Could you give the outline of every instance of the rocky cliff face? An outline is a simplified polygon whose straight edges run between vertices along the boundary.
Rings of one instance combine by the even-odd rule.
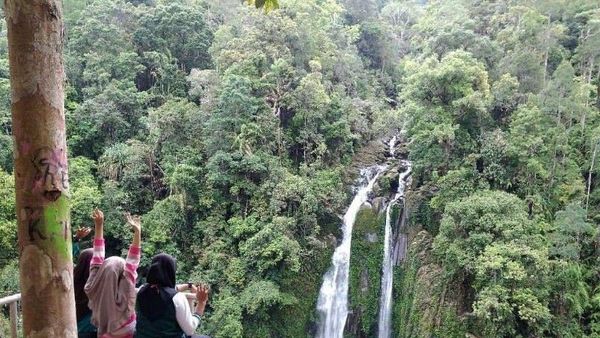
[[[363,162],[355,164],[356,168],[377,163],[387,165],[386,170],[373,186],[372,192],[367,203],[363,204],[358,214],[353,230],[350,269],[349,302],[350,311],[346,327],[346,333],[354,337],[378,337],[378,319],[382,290],[381,286],[383,265],[386,216],[387,206],[397,197],[400,175],[407,171],[406,159],[407,155],[401,140],[390,149],[390,143],[388,139],[383,142],[375,143],[365,148],[365,154],[358,154]],[[404,212],[402,205],[394,204],[390,212],[392,232],[391,241],[391,249],[398,254],[394,255],[396,264],[403,259],[406,246],[398,243],[406,243],[405,236],[406,230],[402,227],[407,223],[402,221]]]
[[[431,252],[433,237],[426,227],[419,224],[412,214],[419,208],[419,198],[410,185],[406,187],[406,208],[403,204],[393,205],[391,213],[394,253],[392,332],[392,337],[465,337],[465,324],[468,318],[462,318],[458,315],[463,307],[462,300],[466,292],[461,285],[452,285],[443,274],[443,270],[436,261]],[[352,244],[350,267],[349,304],[350,310],[345,330],[348,335],[354,337],[378,337],[378,316],[381,293],[381,275],[383,266],[384,228],[387,207],[398,188],[399,177],[406,169],[407,153],[400,139],[393,156],[387,147],[376,144],[364,148],[371,151],[363,158],[370,162],[385,163],[388,167],[375,184],[368,202],[362,206],[355,223]]]
[[[443,274],[443,270],[437,263],[431,253],[433,238],[426,230],[420,230],[410,236],[409,247],[405,261],[398,270],[397,281],[395,288],[396,301],[394,311],[394,327],[395,337],[465,337],[465,332],[463,326],[464,319],[458,317],[457,312],[461,305],[459,300],[462,299],[460,286],[452,285]]]

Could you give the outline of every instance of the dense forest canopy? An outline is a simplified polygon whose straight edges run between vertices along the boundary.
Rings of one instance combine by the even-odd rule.
[[[121,214],[125,211],[143,215],[142,277],[152,255],[165,251],[178,258],[178,279],[208,282],[213,291],[202,331],[216,337],[312,337],[318,319],[315,310],[319,287],[339,235],[339,216],[347,207],[357,168],[372,165],[372,149],[403,129],[413,170],[408,201],[410,205],[409,258],[397,272],[394,290],[394,337],[595,337],[600,335],[600,277],[599,262],[600,188],[600,3],[595,0],[279,0],[279,9],[255,10],[238,1],[166,0],[63,0],[65,17],[66,111],[73,227],[91,224],[89,214],[95,206],[105,211],[108,254],[124,254],[129,236]],[[18,292],[16,221],[14,201],[9,76],[5,20],[0,39],[0,225],[0,296]],[[351,337],[372,337],[377,335],[377,321],[350,287],[350,308],[364,314],[348,333]]]

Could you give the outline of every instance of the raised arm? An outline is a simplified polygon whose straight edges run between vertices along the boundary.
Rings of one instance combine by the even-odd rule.
[[[195,331],[200,323],[208,299],[209,287],[201,285],[197,289],[193,287],[192,288],[196,293],[196,298],[198,303],[193,313],[184,293],[179,292],[173,297],[173,301],[176,312],[176,318],[179,325],[186,335],[191,336]]]
[[[132,246],[139,247],[141,246],[141,217],[139,216],[132,216],[131,214],[127,213],[125,215],[128,224],[132,227],[133,233],[133,235]]]
[[[103,239],[103,237],[104,215],[102,211],[96,208],[92,213],[92,217],[94,221],[95,229],[94,239]]]
[[[99,267],[103,264],[105,256],[105,250],[103,234],[104,217],[103,213],[99,209],[95,209],[92,213],[92,217],[94,221],[95,227],[95,232],[93,244],[93,254],[92,258],[90,262],[90,274],[86,283],[85,290],[87,294],[88,287],[92,285]]]
[[[125,216],[128,224],[132,227],[133,233],[133,238],[132,243],[129,249],[126,261],[125,271],[127,276],[132,283],[133,286],[135,286],[135,282],[137,278],[137,269],[139,265],[141,254],[141,220],[140,216],[133,216],[126,212]]]

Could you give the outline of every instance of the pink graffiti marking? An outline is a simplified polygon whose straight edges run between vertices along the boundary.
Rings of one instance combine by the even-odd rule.
[[[31,145],[28,141],[24,141],[20,143],[20,153],[26,156],[30,153],[31,149]]]

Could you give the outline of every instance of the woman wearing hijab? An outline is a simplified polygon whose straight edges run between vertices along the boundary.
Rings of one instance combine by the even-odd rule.
[[[77,264],[74,269],[74,285],[76,308],[76,313],[78,333],[78,338],[95,338],[97,335],[97,330],[91,323],[91,318],[92,312],[88,305],[88,298],[84,290],[84,288],[89,276],[90,264],[93,254],[93,249],[87,249],[80,252]]]
[[[208,297],[208,288],[202,285],[196,290],[197,305],[193,314],[185,294],[177,292],[178,288],[175,283],[176,267],[176,261],[172,256],[163,253],[153,257],[147,276],[147,283],[139,290],[137,298],[137,317],[136,338],[180,338],[193,335],[199,324],[205,308]],[[194,286],[189,286],[194,290]]]
[[[98,338],[132,338],[135,331],[136,320],[135,309],[135,303],[136,293],[135,284],[140,257],[141,227],[140,218],[126,214],[127,221],[134,231],[133,241],[129,249],[128,255],[126,260],[120,257],[111,257],[104,259],[104,250],[103,227],[104,217],[102,212],[96,208],[93,214],[95,225],[95,235],[93,249],[93,256],[90,263],[90,272],[88,280],[85,286],[85,292],[89,299],[89,307],[92,312],[91,323],[98,328]]]

